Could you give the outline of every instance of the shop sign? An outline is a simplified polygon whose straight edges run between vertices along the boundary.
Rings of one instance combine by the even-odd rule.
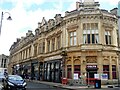
[[[63,57],[59,55],[55,56],[54,56],[46,58],[43,60],[46,61],[53,60],[60,59]]]
[[[89,69],[94,69],[95,68],[96,70],[97,66],[98,65],[87,65],[86,68]]]

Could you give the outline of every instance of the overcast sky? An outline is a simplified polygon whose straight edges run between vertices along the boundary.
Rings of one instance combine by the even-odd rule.
[[[57,14],[62,14],[63,17],[65,13],[65,11],[71,11],[75,9],[76,9],[76,1],[81,1],[79,0],[0,0],[0,15],[2,11],[3,13],[4,11],[3,23],[2,24],[2,29],[0,39],[0,54],[10,55],[9,54],[9,49],[12,44],[16,41],[16,38],[22,38],[20,37],[25,36],[28,30],[32,30],[34,34],[34,32],[38,25],[38,22],[42,22],[41,21],[44,16],[46,20],[53,19],[56,13]],[[100,2],[100,8],[107,9],[105,10],[110,10],[116,7],[119,0],[94,0]],[[8,12],[11,14],[12,20],[13,21],[9,21],[5,19],[9,16],[9,14],[4,12]],[[85,0],[81,0],[83,1]]]

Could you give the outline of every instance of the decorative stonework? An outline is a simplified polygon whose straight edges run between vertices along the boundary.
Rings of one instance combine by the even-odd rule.
[[[80,56],[73,56],[73,60],[75,61],[76,60],[80,60]]]
[[[72,25],[69,25],[67,28],[68,31],[70,32],[76,30],[78,27],[78,25],[76,24]]]
[[[73,56],[73,60],[75,65],[80,64],[81,63],[80,56]]]
[[[86,58],[86,62],[89,63],[97,63],[97,57],[95,56],[89,56],[87,57]]]
[[[71,59],[71,57],[66,57],[66,61],[70,61]]]
[[[104,61],[105,59],[109,59],[109,56],[103,56]]]
[[[109,60],[108,59],[104,59],[103,61],[103,65],[108,65],[109,64]]]

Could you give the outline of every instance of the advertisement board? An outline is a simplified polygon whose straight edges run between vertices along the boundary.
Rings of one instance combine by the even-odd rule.
[[[108,80],[108,74],[101,74],[101,80]]]
[[[74,80],[77,80],[78,78],[78,73],[74,73]]]

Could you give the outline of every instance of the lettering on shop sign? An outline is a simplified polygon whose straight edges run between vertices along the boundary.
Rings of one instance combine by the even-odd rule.
[[[91,68],[89,69],[96,68],[97,68],[97,65],[87,65],[86,68],[88,69]]]

